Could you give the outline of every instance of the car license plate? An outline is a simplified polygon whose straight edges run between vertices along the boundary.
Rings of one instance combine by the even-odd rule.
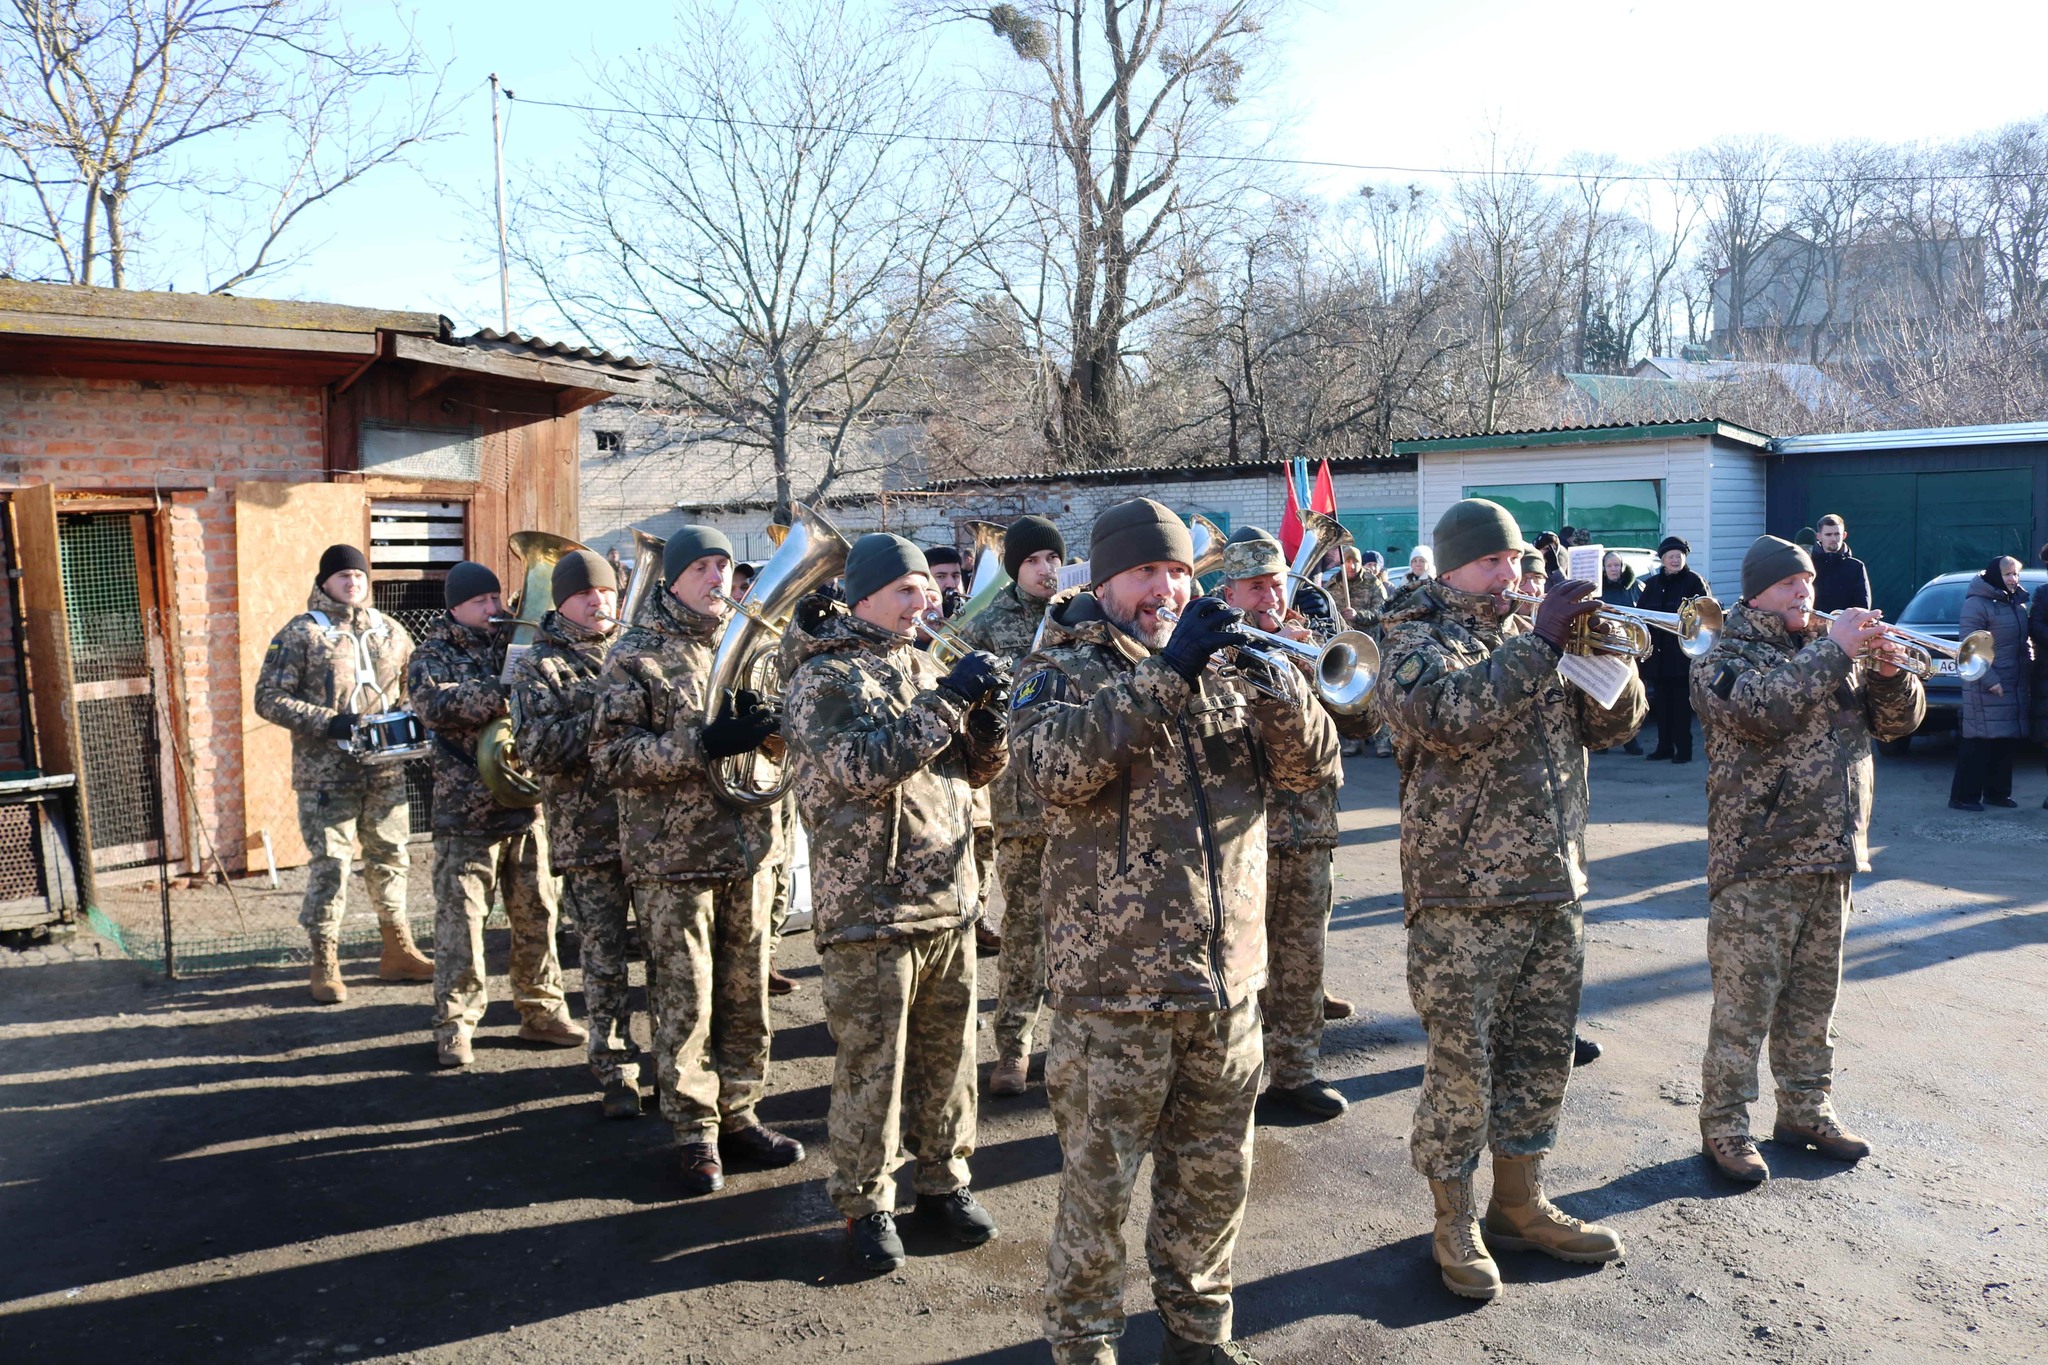
[[[1958,667],[1955,660],[1937,656],[1935,660],[1935,672],[1940,675],[1947,676],[1956,676],[1958,672]]]

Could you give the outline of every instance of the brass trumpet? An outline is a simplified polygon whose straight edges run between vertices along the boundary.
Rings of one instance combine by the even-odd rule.
[[[1934,675],[1939,670],[1934,658],[1937,654],[1956,661],[1956,677],[1965,682],[1980,680],[1990,671],[1996,660],[1995,641],[1988,631],[1975,631],[1957,643],[1890,623],[1884,623],[1884,640],[1891,643],[1895,651],[1891,661],[1898,667],[1923,679]],[[1822,612],[1809,610],[1808,618],[1831,625],[1840,617],[1841,612]]]
[[[1575,621],[1569,652],[1584,654],[1612,654],[1646,661],[1654,650],[1653,628],[1678,636],[1681,650],[1688,658],[1701,658],[1713,648],[1724,628],[1724,612],[1715,599],[1703,596],[1686,600],[1674,614],[1602,603],[1596,611]],[[1544,595],[1508,591],[1505,598],[1517,604],[1540,605]]]
[[[1363,712],[1379,679],[1381,657],[1377,643],[1362,632],[1345,630],[1319,646],[1239,623],[1232,632],[1245,638],[1230,648],[1269,670],[1291,670],[1293,658],[1312,664],[1317,695],[1327,709],[1340,716]],[[1239,671],[1244,683],[1280,700],[1299,702],[1299,698],[1267,684],[1254,674]],[[1179,621],[1179,613],[1164,606],[1155,615],[1170,625]]]

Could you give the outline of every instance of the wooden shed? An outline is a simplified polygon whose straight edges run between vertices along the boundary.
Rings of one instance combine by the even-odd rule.
[[[462,337],[439,315],[321,304],[0,282],[0,486],[9,566],[20,570],[4,608],[11,630],[0,644],[0,776],[75,775],[92,869],[103,875],[158,862],[195,870],[217,858],[228,870],[303,861],[289,781],[289,735],[255,717],[250,703],[263,649],[276,629],[304,606],[321,549],[341,540],[367,547],[376,603],[416,627],[440,608],[439,582],[455,559],[476,558],[516,582],[506,536],[523,528],[578,534],[578,410],[644,383],[644,362],[487,330]],[[10,897],[0,848],[0,906]]]

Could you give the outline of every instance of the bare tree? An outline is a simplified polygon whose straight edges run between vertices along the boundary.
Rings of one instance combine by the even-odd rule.
[[[449,109],[440,77],[411,42],[397,48],[353,40],[341,26],[333,6],[313,0],[9,0],[0,12],[0,227],[10,265],[79,283],[129,287],[138,253],[157,248],[145,273],[152,282],[167,282],[173,261],[198,260],[209,292],[222,292],[289,264],[284,242],[306,212],[445,131]]]
[[[863,439],[867,427],[900,420],[916,357],[937,311],[949,304],[958,268],[978,246],[969,180],[938,125],[942,111],[901,36],[842,0],[805,0],[745,21],[732,9],[697,0],[685,6],[674,43],[608,69],[599,82],[609,111],[592,114],[578,162],[538,181],[518,206],[520,257],[560,312],[588,335],[624,339],[667,365],[672,401],[721,427],[720,439],[769,461],[779,518],[796,498],[820,498],[844,479],[895,459],[887,441]]]
[[[1782,224],[1781,184],[1787,153],[1783,145],[1772,137],[1725,139],[1699,151],[1690,161],[1692,191],[1704,208],[1706,243],[1711,254],[1707,267],[1719,281],[1715,308],[1727,310],[1723,338],[1728,354],[1741,357],[1750,309],[1765,283],[1757,266],[1766,246]]]

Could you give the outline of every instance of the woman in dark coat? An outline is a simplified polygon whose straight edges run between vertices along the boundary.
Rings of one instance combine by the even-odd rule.
[[[1687,682],[1691,660],[1683,653],[1678,637],[1666,631],[1653,630],[1654,652],[1641,671],[1650,691],[1651,715],[1658,727],[1657,745],[1647,758],[1686,764],[1693,756],[1693,715]],[[1643,582],[1636,605],[1644,610],[1673,614],[1689,598],[1711,595],[1708,583],[1686,565],[1691,546],[1679,536],[1668,536],[1657,546],[1663,568]]]
[[[2048,747],[2048,591],[2033,593],[2028,620],[2028,634],[2032,652],[2031,697],[2030,711],[2033,736],[2036,742]],[[2042,545],[2040,553],[2041,562],[2048,567],[2048,545]],[[2044,799],[2043,808],[2048,810],[2048,799]]]
[[[1636,608],[1641,592],[1633,571],[1618,554],[1608,553],[1603,556],[1600,594],[1602,602],[1609,605]],[[1643,752],[1637,737],[1631,736],[1622,747],[1625,753],[1640,756]]]
[[[1963,682],[1957,761],[1949,804],[1952,809],[1981,811],[1988,805],[2011,808],[2018,804],[2011,796],[2013,752],[2027,733],[2031,668],[2028,653],[2028,594],[2019,585],[2020,563],[2012,557],[1999,557],[1968,587],[1959,622],[1962,638],[1982,629],[1992,636],[1996,662],[1981,680]]]

